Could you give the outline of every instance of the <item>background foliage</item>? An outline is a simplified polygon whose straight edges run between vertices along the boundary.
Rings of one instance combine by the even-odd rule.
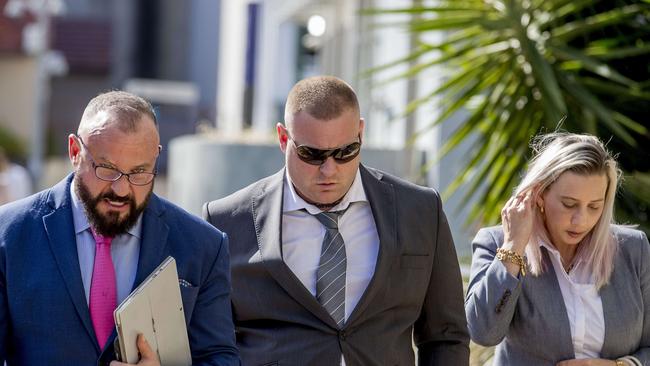
[[[409,113],[441,96],[440,115],[429,123],[428,129],[458,115],[462,121],[449,140],[445,141],[441,155],[448,153],[470,137],[474,141],[465,166],[445,194],[452,194],[463,184],[468,188],[463,198],[464,205],[474,201],[468,222],[479,222],[484,225],[499,222],[500,210],[516,185],[530,155],[529,143],[535,134],[561,129],[598,135],[618,157],[625,179],[617,201],[617,217],[620,222],[639,223],[646,232],[650,232],[650,132],[647,115],[650,105],[650,0],[441,0],[432,2],[435,6],[366,10],[366,15],[375,17],[380,24],[384,14],[411,14],[410,21],[399,25],[413,33],[446,32],[442,42],[434,44],[421,42],[410,55],[370,71],[388,81],[413,77],[430,67],[442,67],[447,77],[441,86],[409,104],[405,113]],[[396,72],[397,65],[411,65],[406,72]]]
[[[23,140],[8,129],[0,126],[0,146],[4,151],[9,159],[13,161],[22,162],[26,159],[26,148],[25,144]]]

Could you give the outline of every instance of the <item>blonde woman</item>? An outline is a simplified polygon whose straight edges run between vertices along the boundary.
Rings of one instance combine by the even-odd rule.
[[[473,241],[473,256],[470,282],[465,306],[471,338],[477,343],[486,346],[497,345],[493,365],[622,366],[650,365],[650,246],[644,232],[613,224],[613,210],[619,175],[616,161],[595,136],[564,133],[554,133],[539,137],[533,146],[536,153],[525,176],[503,209],[501,226],[481,229]]]

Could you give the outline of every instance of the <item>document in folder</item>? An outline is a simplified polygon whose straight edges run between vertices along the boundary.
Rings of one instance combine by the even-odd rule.
[[[143,333],[151,347],[157,353],[162,366],[191,366],[191,356],[177,271],[174,257],[168,257],[164,262],[155,270],[116,308],[114,315],[118,336],[116,351],[120,354],[121,361],[135,364],[139,359],[139,354],[136,343],[138,334]]]

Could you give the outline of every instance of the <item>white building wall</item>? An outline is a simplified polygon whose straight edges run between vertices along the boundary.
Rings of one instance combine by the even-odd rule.
[[[282,119],[282,107],[288,91],[300,76],[296,65],[299,31],[311,14],[319,14],[327,19],[327,31],[323,37],[316,73],[336,75],[351,83],[358,93],[367,128],[364,142],[368,147],[403,150],[408,139],[403,113],[409,100],[408,81],[403,79],[386,84],[382,83],[391,77],[407,70],[406,64],[391,68],[390,72],[364,77],[362,73],[372,68],[406,56],[411,48],[409,34],[404,27],[382,27],[376,25],[408,21],[408,15],[382,15],[380,19],[360,15],[359,10],[363,8],[384,8],[409,6],[411,1],[381,0],[298,0],[289,2],[280,0],[260,0],[260,13],[258,29],[253,127],[249,135],[274,143],[274,124]],[[246,22],[245,11],[248,1],[241,0],[222,1],[221,17],[222,21],[218,105],[220,126],[225,134],[238,134],[241,130],[242,103],[244,75],[243,68],[246,43]],[[464,163],[465,148],[451,154],[430,168],[425,177],[426,184],[444,192]],[[473,235],[463,228],[468,209],[459,210],[460,199],[463,195],[462,190],[445,201],[445,207],[456,241],[456,246],[461,254],[469,254],[469,241]],[[457,124],[449,121],[422,134],[415,144],[416,149],[426,152],[429,160],[434,158]],[[444,69],[432,68],[421,73],[414,83],[417,97],[428,94],[444,81]],[[419,108],[414,115],[415,130],[420,130],[437,119],[439,111],[435,103],[438,99]],[[428,36],[424,41],[435,43],[440,36]],[[414,155],[417,160],[422,154],[416,151]]]

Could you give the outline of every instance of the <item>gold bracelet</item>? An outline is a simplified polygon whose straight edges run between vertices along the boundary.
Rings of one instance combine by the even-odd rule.
[[[521,276],[526,276],[527,266],[526,262],[522,256],[511,250],[506,249],[502,248],[497,248],[496,258],[504,262],[508,262],[513,263],[520,267]]]
[[[626,363],[621,359],[616,359],[615,362],[616,362],[616,366],[626,366]]]

